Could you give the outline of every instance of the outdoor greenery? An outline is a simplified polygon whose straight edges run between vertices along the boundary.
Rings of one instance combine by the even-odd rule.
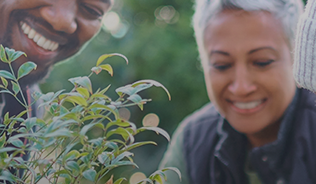
[[[105,83],[111,83],[113,87],[119,87],[122,81],[129,83],[141,79],[150,78],[161,82],[167,87],[170,92],[172,97],[172,101],[168,102],[164,93],[159,90],[148,90],[142,93],[144,97],[148,96],[152,97],[155,103],[149,103],[144,111],[139,111],[135,108],[131,108],[132,113],[131,120],[139,125],[145,115],[154,112],[160,117],[160,126],[171,134],[182,120],[191,113],[201,107],[209,101],[207,95],[197,49],[191,24],[194,0],[114,0],[116,1],[112,11],[118,14],[122,22],[126,24],[128,29],[125,35],[121,37],[112,36],[111,32],[106,29],[101,30],[100,34],[92,40],[86,48],[77,56],[55,67],[50,76],[40,87],[45,92],[73,88],[68,82],[60,82],[66,79],[80,75],[88,68],[92,67],[98,55],[104,53],[121,52],[132,61],[127,68],[124,63],[117,58],[110,58],[111,64],[116,72],[115,77],[111,78],[104,74],[99,74],[103,77],[94,78],[94,87],[104,86]],[[162,157],[168,143],[162,138],[150,132],[146,132],[138,136],[136,140],[155,140],[159,146],[150,145],[145,147],[138,148],[134,151],[135,155],[135,160],[139,165],[139,170],[148,175],[156,169]],[[176,11],[173,13],[172,7]]]
[[[26,54],[7,48],[0,45],[0,59],[9,65],[10,71],[0,70],[1,86],[1,93],[7,93],[15,97],[26,109],[18,115],[10,117],[10,112],[5,114],[3,122],[0,126],[0,181],[8,181],[19,184],[26,183],[39,183],[43,178],[48,183],[65,183],[72,184],[81,182],[83,178],[94,183],[98,183],[104,179],[108,180],[107,184],[119,184],[126,180],[125,177],[117,178],[111,171],[115,168],[126,166],[138,167],[133,160],[133,154],[129,151],[141,146],[150,144],[157,145],[152,141],[135,141],[135,136],[143,131],[150,130],[170,140],[169,134],[159,127],[143,126],[139,128],[133,123],[121,117],[118,110],[123,107],[138,106],[142,111],[144,104],[152,100],[142,98],[138,93],[153,86],[164,88],[170,99],[169,91],[158,82],[151,80],[142,80],[116,89],[117,99],[113,100],[107,95],[110,85],[103,89],[93,90],[90,78],[93,74],[98,74],[104,70],[113,76],[113,68],[108,64],[103,64],[104,59],[114,56],[119,56],[127,60],[122,54],[105,54],[100,56],[88,76],[75,77],[68,80],[73,86],[69,93],[62,90],[45,94],[37,93],[33,94],[33,98],[42,102],[39,107],[45,108],[47,116],[43,119],[36,117],[31,117],[30,113],[32,104],[28,104],[22,92],[19,80],[37,68],[34,62],[27,62],[21,65],[17,73],[12,70],[12,62],[21,56]],[[161,184],[166,178],[164,172],[171,169],[181,175],[176,168],[166,168],[155,172],[146,179],[139,182],[150,183],[157,182]],[[99,131],[99,134],[87,135],[90,130]],[[22,155],[29,155],[29,159],[23,159]],[[13,169],[17,174],[12,174]],[[22,117],[27,114],[27,118]]]
[[[191,24],[191,18],[193,14],[193,2],[189,0],[114,0],[116,1],[112,11],[118,14],[122,22],[127,24],[128,30],[125,36],[119,38],[115,37],[106,29],[101,30],[100,34],[92,40],[84,50],[78,56],[73,58],[54,67],[50,76],[41,86],[42,92],[55,91],[62,89],[72,89],[71,83],[63,82],[66,79],[81,75],[87,68],[91,68],[99,55],[106,52],[107,53],[118,52],[123,54],[131,60],[127,67],[123,61],[119,58],[110,58],[109,61],[116,72],[112,78],[102,72],[98,78],[92,77],[95,89],[110,83],[115,89],[123,83],[130,83],[142,79],[153,79],[164,84],[171,94],[172,100],[168,101],[165,94],[160,90],[156,90],[150,89],[141,93],[143,97],[151,97],[155,103],[149,103],[143,111],[140,111],[136,108],[130,108],[131,114],[130,120],[140,126],[143,119],[148,113],[154,113],[158,115],[160,120],[159,127],[163,128],[171,135],[180,121],[188,115],[204,105],[209,101],[206,93],[203,76],[196,45]],[[146,132],[136,137],[138,141],[147,140],[154,140],[159,146],[150,145],[133,150],[135,161],[139,166],[139,171],[144,172],[147,176],[156,170],[166,148],[168,143],[165,139],[150,132]],[[131,175],[136,170],[130,170]],[[160,10],[164,19],[159,15]],[[172,19],[172,21],[168,23],[168,19]]]

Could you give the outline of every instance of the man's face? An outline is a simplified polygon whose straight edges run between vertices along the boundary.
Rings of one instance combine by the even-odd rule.
[[[36,71],[32,72],[32,75],[39,75],[46,72],[55,63],[71,56],[77,52],[82,46],[85,43],[93,37],[100,30],[102,16],[107,12],[110,7],[112,0],[0,0],[0,43],[5,46],[27,53],[27,58],[23,57],[19,58],[14,64],[15,70],[22,64],[27,61],[34,61],[38,66]]]
[[[205,79],[209,97],[219,111],[235,129],[249,136],[259,133],[269,133],[269,127],[278,127],[275,126],[292,100],[295,93],[295,84],[292,75],[292,62],[291,54],[288,43],[283,30],[279,23],[271,14],[264,12],[259,12],[249,13],[235,10],[224,11],[213,20],[205,32],[205,47],[207,51],[209,59],[204,64]]]

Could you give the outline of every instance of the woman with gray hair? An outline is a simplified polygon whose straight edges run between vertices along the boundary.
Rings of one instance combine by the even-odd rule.
[[[296,26],[303,9],[303,3],[299,0],[196,0],[195,13],[193,20],[194,29],[204,73],[208,95],[211,102],[185,119],[179,126],[176,131],[161,164],[161,167],[178,167],[182,173],[182,183],[170,173],[167,183],[174,184],[180,183],[189,184],[256,184],[260,183],[271,184],[309,184],[316,183],[316,123],[316,96],[305,90],[296,88],[292,70],[293,59],[292,52],[294,45]]]

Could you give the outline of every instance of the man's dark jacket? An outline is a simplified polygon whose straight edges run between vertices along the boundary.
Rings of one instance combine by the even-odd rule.
[[[294,98],[284,114],[278,135],[278,139],[274,142],[264,146],[252,149],[249,155],[251,165],[254,167],[263,183],[268,184],[316,184],[316,95],[306,90],[298,89]],[[187,169],[191,184],[245,184],[249,183],[245,170],[245,162],[247,155],[247,142],[246,137],[233,129],[216,111],[213,105],[209,104],[187,119],[187,125],[184,130],[184,135],[183,146]]]

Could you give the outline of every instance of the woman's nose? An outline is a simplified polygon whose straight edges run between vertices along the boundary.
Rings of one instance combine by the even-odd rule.
[[[55,31],[59,31],[64,32],[70,34],[74,33],[77,29],[77,21],[76,23],[77,9],[76,2],[72,0],[53,0],[56,1],[49,6],[42,7],[40,11],[42,18],[43,18],[53,27]]]
[[[236,73],[233,77],[232,82],[229,84],[228,89],[230,92],[237,96],[245,96],[257,90],[257,87],[254,81],[253,75],[252,77],[247,70],[242,70],[237,72]]]

